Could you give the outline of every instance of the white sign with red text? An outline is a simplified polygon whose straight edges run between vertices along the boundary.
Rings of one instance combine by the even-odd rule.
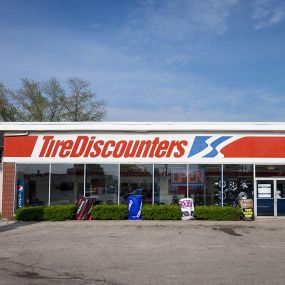
[[[273,136],[209,134],[184,134],[174,133],[150,134],[110,133],[90,134],[58,133],[48,134],[31,134],[27,136],[5,136],[4,141],[4,162],[39,163],[134,163],[203,163],[240,162],[244,163],[249,162],[263,162],[261,161],[280,162],[285,161],[285,136]]]

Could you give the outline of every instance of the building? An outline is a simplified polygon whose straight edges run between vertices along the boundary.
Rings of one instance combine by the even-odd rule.
[[[13,216],[16,207],[39,205],[48,205],[76,203],[81,196],[96,196],[97,203],[108,204],[126,203],[129,194],[141,194],[145,203],[156,204],[165,204],[176,203],[181,197],[192,197],[196,205],[227,205],[238,206],[239,198],[254,198],[254,216],[270,216],[274,217],[285,216],[285,123],[117,123],[0,123],[0,130],[4,137],[4,146],[0,142],[0,149],[4,148],[1,167],[3,174],[0,190],[2,202],[2,216],[7,219]]]
[[[3,184],[2,179],[3,175],[2,177],[2,156],[4,144],[3,137],[3,132],[0,131],[0,214],[2,211],[2,184]]]

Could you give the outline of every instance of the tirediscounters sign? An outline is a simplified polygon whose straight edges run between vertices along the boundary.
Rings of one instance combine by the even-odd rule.
[[[4,145],[4,162],[33,163],[228,163],[264,162],[277,163],[285,162],[285,136],[260,136],[211,134],[179,134],[175,133],[159,134],[125,134],[121,133],[97,134],[91,134],[58,133],[54,134],[46,134],[23,136],[5,136]]]

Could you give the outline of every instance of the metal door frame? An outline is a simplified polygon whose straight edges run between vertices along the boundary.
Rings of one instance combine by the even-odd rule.
[[[269,218],[285,218],[277,215],[277,200],[276,196],[277,184],[277,180],[285,181],[285,177],[255,177],[254,184],[254,213],[255,217],[260,218],[264,218],[262,217]],[[257,181],[260,181],[258,180],[273,181],[273,189],[274,211],[274,215],[272,216],[257,216]]]

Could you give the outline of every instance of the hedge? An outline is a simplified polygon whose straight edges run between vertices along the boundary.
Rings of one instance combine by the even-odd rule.
[[[181,211],[179,205],[144,205],[142,209],[142,216],[144,220],[180,220],[181,218]]]
[[[181,220],[181,211],[178,205],[144,205],[142,209],[142,215],[144,220]],[[92,211],[92,218],[95,220],[124,220],[128,219],[128,205],[96,205]]]
[[[16,209],[16,218],[17,220],[28,221],[57,221],[70,220],[75,219],[76,211],[77,208],[76,205],[57,205],[55,206],[36,206],[20,208]]]
[[[77,206],[73,205],[57,205],[55,206],[38,206],[19,208],[16,211],[16,219],[24,221],[59,221],[76,219],[75,218]],[[203,220],[232,221],[241,219],[241,209],[227,206],[223,207],[217,206],[196,206],[194,215],[197,220]],[[181,220],[181,211],[179,205],[144,205],[142,209],[142,214],[143,220]],[[128,219],[128,205],[95,205],[92,210],[92,218],[95,220],[124,220]]]
[[[34,206],[32,207],[17,208],[16,211],[16,220],[29,221],[39,221],[43,220],[44,210],[45,206]]]
[[[95,205],[92,210],[92,219],[97,220],[124,220],[128,219],[128,206],[126,205]]]
[[[50,206],[45,208],[44,211],[44,220],[53,221],[58,221],[71,220],[75,219],[76,212],[77,210],[77,206],[75,205],[57,205],[55,206]]]
[[[198,206],[196,207],[195,208],[195,213],[194,215],[196,219],[201,220],[208,220],[227,221],[231,221],[240,220],[241,218],[241,209],[228,206],[223,207],[217,206]]]
[[[223,207],[217,206],[196,206],[194,215],[197,220],[205,220],[232,221],[241,219],[241,209],[227,206]],[[144,205],[142,209],[142,214],[143,220],[181,220],[181,211],[179,205]],[[128,205],[96,205],[92,211],[92,218],[95,220],[124,220],[128,218]]]

